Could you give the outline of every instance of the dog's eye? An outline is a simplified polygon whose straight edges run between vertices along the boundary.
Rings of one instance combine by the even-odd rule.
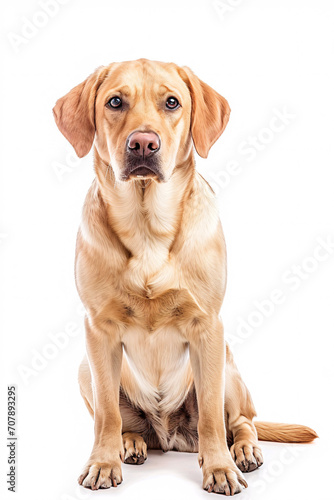
[[[166,106],[167,108],[172,110],[177,109],[180,105],[178,100],[174,97],[169,97],[166,102]]]
[[[120,97],[116,96],[115,96],[111,98],[108,103],[110,107],[115,108],[120,108],[122,105],[122,101]]]

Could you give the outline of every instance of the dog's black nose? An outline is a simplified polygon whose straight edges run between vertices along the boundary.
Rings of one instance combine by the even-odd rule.
[[[134,132],[128,137],[127,144],[127,150],[136,156],[145,158],[150,156],[157,152],[160,148],[160,139],[158,135],[154,132]]]

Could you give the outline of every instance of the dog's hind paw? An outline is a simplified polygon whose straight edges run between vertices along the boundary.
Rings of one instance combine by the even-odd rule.
[[[139,465],[143,464],[147,458],[147,446],[143,438],[139,434],[130,432],[125,432],[127,433],[123,433],[124,459],[124,463],[128,464],[132,464]]]

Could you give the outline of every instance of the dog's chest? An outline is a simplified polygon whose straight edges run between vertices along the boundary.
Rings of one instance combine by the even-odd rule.
[[[169,253],[168,248],[164,245],[155,242],[151,242],[144,247],[143,252],[139,255],[135,255],[130,258],[122,276],[124,289],[131,294],[152,299],[162,294],[171,289],[178,289],[180,284],[179,270],[176,261]]]
[[[150,333],[140,328],[129,328],[122,337],[124,360],[129,369],[136,387],[135,393],[139,404],[143,409],[154,413],[162,419],[181,404],[185,396],[185,390],[190,379],[190,371],[188,345],[177,328],[171,326],[162,328]]]

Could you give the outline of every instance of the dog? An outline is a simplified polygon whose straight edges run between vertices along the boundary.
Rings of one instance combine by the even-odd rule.
[[[224,238],[212,188],[195,169],[194,148],[202,158],[207,158],[210,149],[223,132],[229,120],[230,108],[227,100],[200,79],[187,67],[141,59],[101,67],[57,102],[53,110],[57,126],[81,158],[87,155],[94,144],[94,166],[96,177],[87,195],[77,239],[75,273],[78,292],[87,312],[85,322],[87,355],[79,368],[79,386],[85,403],[94,420],[95,440],[91,454],[78,480],[80,484],[93,490],[115,486],[122,482],[121,462],[140,465],[147,459],[147,448],[198,453],[198,460],[203,472],[203,489],[232,496],[248,485],[241,473],[256,470],[264,462],[258,440],[289,442],[310,442],[318,435],[306,426],[253,421],[256,414],[250,394],[239,373],[224,337],[223,326],[219,315],[226,287],[226,254]]]

